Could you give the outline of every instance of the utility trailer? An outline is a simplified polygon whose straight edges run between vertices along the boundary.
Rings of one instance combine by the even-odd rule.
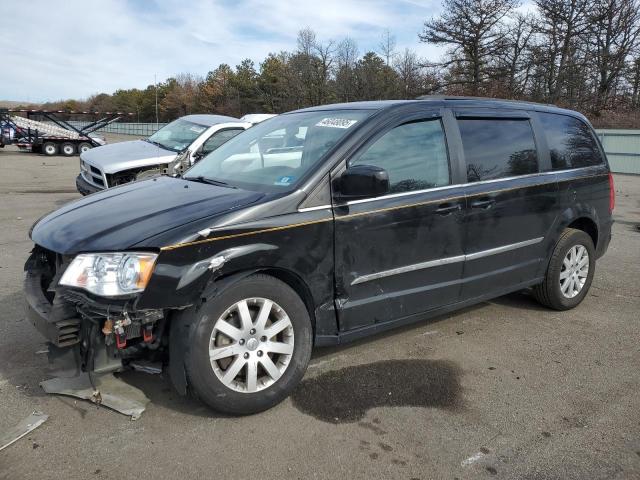
[[[104,140],[91,134],[123,117],[133,114],[120,112],[58,111],[15,109],[0,109],[0,147],[9,144],[13,144],[24,150],[51,156],[58,154],[66,156],[71,156],[105,144]],[[70,116],[90,116],[98,119],[78,128],[65,118]]]

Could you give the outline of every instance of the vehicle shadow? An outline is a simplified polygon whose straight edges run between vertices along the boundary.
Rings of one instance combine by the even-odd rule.
[[[504,296],[493,299],[489,303],[511,308],[533,311],[546,312],[551,312],[552,310],[540,304],[533,296],[530,290],[525,290],[523,291],[515,292]]]
[[[154,375],[131,370],[127,370],[117,375],[119,379],[126,383],[139,389],[148,397],[150,401],[149,405],[155,408],[168,409],[182,414],[196,417],[219,418],[228,418],[229,416],[213,410],[193,395],[181,396],[174,388],[168,375],[167,368],[162,373]]]
[[[536,301],[528,290],[513,293],[451,312],[442,314],[425,320],[418,320],[414,323],[398,327],[347,343],[335,346],[321,347],[316,348],[312,355],[312,359],[321,359],[332,356],[344,351],[384,339],[388,339],[428,325],[435,325],[444,320],[449,320],[464,316],[476,311],[482,310],[492,304],[498,305],[506,307],[531,311],[549,312],[549,309],[541,305]]]

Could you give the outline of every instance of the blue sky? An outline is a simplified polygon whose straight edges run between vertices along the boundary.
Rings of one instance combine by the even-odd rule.
[[[320,40],[340,40],[347,36],[356,40],[361,53],[376,49],[386,28],[396,36],[398,50],[410,47],[424,57],[435,60],[445,52],[441,48],[419,43],[417,36],[424,21],[442,10],[440,0],[149,0],[30,0],[27,8],[22,1],[1,0],[0,50],[3,56],[0,71],[0,99],[36,102],[69,98],[84,98],[94,93],[111,92],[119,88],[145,87],[153,82],[156,74],[159,82],[182,71],[203,75],[221,63],[236,65],[246,57],[258,63],[270,52],[295,49],[297,30],[307,26],[315,30]]]

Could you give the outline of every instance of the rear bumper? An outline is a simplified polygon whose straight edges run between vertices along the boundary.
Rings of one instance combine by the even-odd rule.
[[[596,258],[602,257],[606,252],[610,243],[612,236],[612,230],[613,220],[611,219],[605,226],[600,229],[598,243],[596,250]]]
[[[76,187],[79,193],[80,193],[84,196],[97,192],[102,190],[102,189],[91,184],[84,179],[80,173],[76,178]]]

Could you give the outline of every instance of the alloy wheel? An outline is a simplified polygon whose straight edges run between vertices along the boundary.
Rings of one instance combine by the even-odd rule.
[[[289,364],[294,350],[294,333],[291,321],[284,309],[274,302],[265,298],[248,298],[237,302],[227,309],[218,319],[214,325],[209,344],[209,357],[211,366],[219,380],[227,387],[235,391],[246,393],[253,393],[269,387],[283,375]]]
[[[561,292],[567,298],[573,298],[579,294],[584,286],[589,272],[589,255],[587,249],[582,245],[574,245],[567,253],[563,261],[559,279]]]

